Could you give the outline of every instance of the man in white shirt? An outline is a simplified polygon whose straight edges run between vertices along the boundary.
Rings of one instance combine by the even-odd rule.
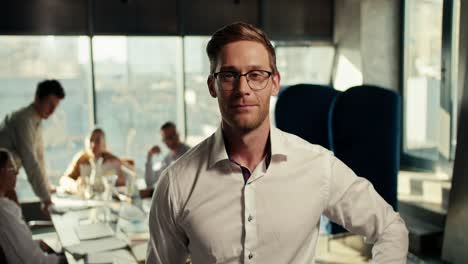
[[[48,255],[43,252],[40,247],[40,243],[33,241],[31,232],[23,220],[20,207],[14,202],[5,197],[5,193],[10,190],[14,189],[16,183],[17,169],[13,159],[10,154],[6,149],[0,149],[0,237],[0,250],[3,254],[0,258],[0,262],[5,261],[8,263],[22,264],[31,263],[45,264],[66,263],[65,259],[56,255]]]
[[[177,131],[176,125],[172,122],[165,122],[161,127],[160,132],[162,140],[170,151],[164,158],[161,163],[159,167],[155,171],[153,168],[153,156],[161,154],[161,148],[157,145],[153,146],[148,152],[147,157],[145,168],[145,181],[148,188],[152,189],[154,185],[157,181],[162,171],[165,169],[173,162],[183,155],[186,151],[190,149],[189,146],[180,141],[179,134]]]
[[[366,179],[358,177],[329,151],[317,145],[313,145],[295,136],[270,127],[269,108],[270,97],[277,95],[280,85],[280,75],[276,67],[274,48],[262,31],[249,24],[235,23],[218,30],[213,36],[206,47],[211,67],[207,82],[210,95],[217,99],[222,118],[221,125],[212,136],[190,150],[163,173],[156,187],[149,218],[150,236],[147,258],[147,263],[183,263],[189,254],[193,264],[224,263],[313,263],[319,230],[319,217],[323,214],[352,232],[365,236],[368,242],[373,243],[373,260],[377,263],[406,263],[408,244],[408,234],[404,222],[378,194]]]
[[[44,212],[46,212],[51,203],[50,192],[50,185],[48,177],[46,173],[44,157],[44,150],[41,125],[42,119],[46,119],[53,114],[60,102],[66,96],[63,88],[59,82],[55,80],[46,80],[38,83],[33,103],[14,112],[6,116],[2,123],[0,123],[0,147],[6,148],[12,153],[18,168],[24,167],[29,181],[35,194],[41,199]]]

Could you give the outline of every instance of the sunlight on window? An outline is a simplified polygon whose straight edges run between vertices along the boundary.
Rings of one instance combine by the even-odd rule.
[[[89,39],[84,36],[0,36],[0,85],[0,97],[2,101],[0,108],[0,115],[2,119],[7,114],[26,106],[33,101],[37,83],[48,78],[58,79],[64,88],[67,96],[51,117],[43,122],[43,134],[47,171],[52,183],[58,183],[58,177],[62,175],[75,153],[82,149],[84,139],[90,127],[90,107],[91,73],[89,61]],[[17,184],[19,198],[31,198],[33,193],[22,169]],[[88,52],[88,59],[83,55]]]
[[[338,90],[343,91],[353,86],[360,85],[363,83],[363,76],[361,71],[345,56],[340,54],[338,59],[338,63],[336,69],[334,84],[334,88]]]

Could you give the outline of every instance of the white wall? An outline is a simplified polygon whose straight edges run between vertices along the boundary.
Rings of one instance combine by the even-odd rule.
[[[337,89],[342,90],[351,86],[364,83],[378,85],[392,90],[399,91],[400,66],[400,8],[399,1],[391,0],[335,0],[335,34],[334,38],[337,49],[337,56],[333,81],[334,85]]]

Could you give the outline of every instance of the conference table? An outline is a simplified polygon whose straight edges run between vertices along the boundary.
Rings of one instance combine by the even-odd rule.
[[[51,219],[67,259],[68,263],[144,263],[149,236],[148,223],[148,215],[151,202],[151,198],[119,201],[87,200],[73,195],[57,194],[52,197],[54,205],[51,211]]]

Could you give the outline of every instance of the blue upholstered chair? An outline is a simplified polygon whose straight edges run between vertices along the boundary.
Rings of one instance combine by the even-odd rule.
[[[399,167],[401,120],[401,98],[397,93],[377,86],[364,85],[351,88],[344,92],[335,91],[332,87],[319,85],[300,84],[288,87],[279,94],[275,110],[276,124],[278,128],[301,137],[311,143],[320,145],[330,150],[358,175],[367,179],[372,183],[379,194],[396,210],[397,206],[397,178]],[[325,219],[322,226],[330,234],[339,234],[347,231],[344,228]]]
[[[330,150],[331,135],[329,130],[332,106],[336,97],[340,92],[329,86],[309,84],[299,84],[288,87],[280,92],[276,105],[275,114],[276,126],[283,131],[294,134],[306,140],[311,143],[320,145]]]
[[[376,86],[364,85],[350,88],[338,96],[333,110],[331,132],[333,136],[331,143],[335,156],[342,161],[358,175],[367,179],[371,182],[378,193],[396,210],[397,206],[397,177],[399,169],[401,128],[401,98],[396,92]]]
[[[350,88],[338,96],[334,105],[331,123],[331,130],[332,138],[330,145],[334,152],[335,156],[341,160],[359,176],[368,179],[373,185],[376,191],[397,211],[397,177],[399,168],[400,156],[401,122],[401,98],[396,92],[376,86],[363,85]],[[344,228],[334,223],[329,223],[326,230],[333,235],[345,232]]]

